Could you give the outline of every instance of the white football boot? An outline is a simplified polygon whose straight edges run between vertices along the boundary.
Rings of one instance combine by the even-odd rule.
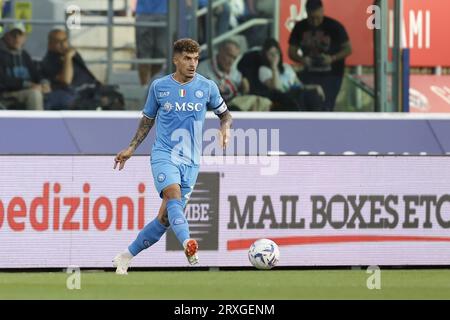
[[[197,253],[198,251],[198,244],[196,240],[194,239],[187,239],[183,244],[183,246],[185,250],[185,254],[187,258],[190,265],[193,265],[198,264],[199,260]]]
[[[120,253],[114,257],[113,261],[113,266],[116,267],[116,274],[121,275],[128,275],[127,271],[129,267],[130,262],[133,256],[127,251]]]

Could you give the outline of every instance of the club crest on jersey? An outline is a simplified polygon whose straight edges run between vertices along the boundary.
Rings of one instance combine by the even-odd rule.
[[[195,93],[195,96],[200,99],[203,98],[204,94],[203,91],[199,90],[198,89]]]
[[[159,173],[157,177],[158,182],[162,182],[166,179],[166,175],[163,173]]]
[[[180,89],[179,92],[179,96],[181,97],[185,97],[186,95],[186,90],[184,89]]]

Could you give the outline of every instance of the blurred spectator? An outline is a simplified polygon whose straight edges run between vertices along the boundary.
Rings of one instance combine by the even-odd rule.
[[[167,27],[158,27],[136,26],[135,32],[136,52],[137,58],[144,59],[150,59],[165,58],[167,54],[168,40]],[[167,0],[138,0],[136,7],[136,22],[165,22],[167,18]],[[141,85],[147,85],[152,77],[161,71],[163,66],[160,64],[139,64],[138,67],[139,76]]]
[[[239,20],[244,16],[245,12],[245,1],[243,0],[231,0],[228,2],[230,9],[230,16],[229,23],[230,27],[234,28],[238,26],[239,24]]]
[[[216,7],[213,11],[213,16],[215,20],[215,31],[214,36],[220,35],[226,32],[230,29],[230,21],[232,10],[231,12],[232,6],[232,2],[234,2],[237,0],[231,0]],[[201,8],[208,5],[209,0],[199,0],[199,7]],[[213,0],[213,4],[216,0]]]
[[[123,109],[124,105],[123,96],[111,86],[103,86],[95,77],[87,67],[80,54],[73,48],[69,46],[67,33],[63,30],[55,29],[49,32],[48,39],[48,50],[42,62],[42,70],[45,76],[50,79],[53,91],[49,94],[45,105],[46,109],[56,110],[65,109],[95,109],[99,107],[106,110],[116,109]]]
[[[50,89],[49,82],[42,78],[28,53],[23,49],[26,39],[25,27],[22,22],[5,25],[5,34],[0,40],[0,90],[3,99],[12,99],[17,100],[18,104],[28,109],[43,110],[44,102],[44,94],[49,93]],[[18,107],[17,103],[14,107]]]
[[[352,53],[350,41],[347,33],[343,25],[334,19],[324,16],[324,10],[321,0],[308,0],[306,7],[308,18],[297,23],[294,28],[290,36],[289,43],[289,57],[293,60],[304,64],[304,69],[299,78],[306,84],[317,84],[321,85],[325,93],[326,98],[324,104],[325,111],[333,111],[335,106],[336,99],[341,87],[345,66],[345,58]]]
[[[137,58],[143,59],[158,58],[165,58],[167,54],[168,40],[167,28],[163,27],[141,27],[137,26],[135,34]],[[136,7],[136,22],[163,22],[167,21],[167,15],[168,5],[167,0],[138,0]],[[229,3],[227,1],[214,9],[213,14],[215,21],[215,35],[219,35],[227,31],[230,26],[230,20],[231,8]],[[140,81],[141,85],[147,85],[153,77],[162,71],[164,65],[158,64],[139,64],[138,67]],[[198,23],[200,43],[206,42],[205,30],[206,24],[206,16],[203,16]],[[208,6],[208,0],[198,0],[198,8],[202,8]],[[192,7],[192,0],[185,0],[186,7]],[[187,21],[192,17],[187,16]]]
[[[233,19],[237,9],[235,3],[243,0],[230,0],[219,5],[213,9],[212,13],[214,28],[214,32],[213,37],[220,35],[226,32],[230,29],[231,21],[235,21]],[[205,43],[207,39],[206,38],[206,34],[207,22],[206,15],[202,15],[199,19],[198,24],[198,33],[199,43]],[[209,0],[198,0],[198,9],[200,9],[208,6]],[[192,0],[186,0],[187,6],[192,7]],[[212,0],[213,4],[218,0]]]
[[[283,62],[282,52],[278,42],[275,39],[269,38],[264,43],[261,53],[261,65],[258,71],[259,81],[265,85],[267,89],[271,92],[270,97],[274,105],[272,111],[321,111],[320,106],[323,102],[325,98],[324,93],[320,85],[304,85],[299,81],[293,68],[288,64]]]
[[[248,80],[242,77],[241,73],[233,66],[234,63],[240,55],[240,48],[238,43],[229,39],[219,44],[217,55],[211,60],[204,60],[199,65],[197,71],[204,76],[214,81],[218,86],[222,96],[225,100],[228,103],[240,93],[245,94],[249,93],[249,87]]]
[[[248,95],[249,91],[249,83],[235,67],[235,63],[240,54],[240,48],[238,43],[232,39],[228,39],[219,44],[217,55],[211,60],[202,61],[197,68],[198,73],[212,80],[218,85],[221,95],[229,106],[234,106],[238,110],[246,111],[251,110],[267,111],[272,103],[269,100],[262,97],[252,96]]]
[[[243,23],[252,19],[257,18],[273,18],[275,8],[274,7],[274,0],[245,0],[244,5],[245,9],[243,14],[238,19],[239,23]],[[246,37],[249,48],[262,46],[266,38],[270,36],[271,27],[267,24],[265,25],[260,25],[252,27],[242,32],[242,34]]]
[[[253,47],[253,48],[245,52],[239,60],[237,67],[243,76],[248,80],[250,87],[249,93],[264,96],[268,96],[267,88],[259,80],[259,68],[262,64],[261,47]]]
[[[272,0],[246,0],[244,4],[248,7],[247,8],[248,15],[253,16],[263,17],[270,18],[272,17],[275,9],[274,4],[275,6],[275,2]]]

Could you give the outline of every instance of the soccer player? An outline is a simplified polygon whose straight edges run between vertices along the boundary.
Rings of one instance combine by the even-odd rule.
[[[124,252],[118,254],[113,260],[117,274],[126,274],[132,258],[158,241],[170,226],[183,248],[190,265],[198,264],[198,242],[190,237],[188,222],[184,215],[184,209],[195,184],[198,175],[200,155],[202,144],[202,129],[207,109],[212,110],[220,119],[219,142],[224,149],[227,145],[230,135],[230,129],[232,121],[231,115],[215,83],[196,73],[200,51],[199,43],[191,39],[180,39],[175,42],[173,48],[173,62],[176,68],[176,72],[156,80],[151,84],[138,129],[128,148],[119,152],[115,158],[114,170],[119,164],[119,170],[123,169],[126,161],[130,158],[156,122],[157,127],[156,137],[151,154],[151,167],[155,186],[162,200],[158,215],[140,231],[137,237]]]

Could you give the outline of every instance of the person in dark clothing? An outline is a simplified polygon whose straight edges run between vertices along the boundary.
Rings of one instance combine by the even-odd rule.
[[[70,109],[93,109],[99,107],[106,109],[122,109],[123,105],[123,97],[110,88],[101,84],[87,67],[80,54],[73,48],[69,46],[66,32],[62,30],[56,29],[51,31],[48,36],[48,50],[42,62],[42,68],[44,75],[50,79],[53,91],[49,96],[46,102],[46,108],[51,110]]]
[[[339,22],[331,18],[324,16],[324,10],[321,0],[308,0],[306,7],[308,18],[297,23],[294,28],[290,36],[289,43],[289,58],[304,65],[304,70],[300,75],[300,80],[306,84],[317,84],[321,85],[325,93],[324,111],[333,111],[335,106],[336,99],[341,87],[345,66],[345,60],[352,52],[350,41],[347,33],[343,25]]]
[[[40,75],[29,54],[23,49],[26,39],[25,26],[21,23],[14,23],[6,26],[4,35],[0,40],[0,92],[2,99],[14,99],[23,108],[35,110],[43,110],[44,102],[44,95],[50,92],[50,87],[48,82]]]

